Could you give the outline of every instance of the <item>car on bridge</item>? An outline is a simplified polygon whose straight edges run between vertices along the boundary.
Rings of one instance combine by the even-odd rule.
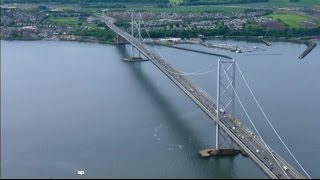
[[[223,115],[225,114],[225,110],[221,109],[220,110],[220,114],[224,114]],[[214,111],[217,113],[217,110]]]

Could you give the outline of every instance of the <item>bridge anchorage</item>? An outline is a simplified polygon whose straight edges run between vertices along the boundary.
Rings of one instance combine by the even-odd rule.
[[[137,41],[138,39],[139,43],[143,43],[143,39],[141,35],[141,13],[134,13],[132,10],[131,12],[131,36],[137,38]],[[147,57],[145,60],[142,56],[141,58],[141,52],[132,45],[131,46],[131,56],[130,58],[126,58],[123,60],[130,62],[137,62],[148,61]]]
[[[229,116],[234,117],[235,99],[235,91],[232,89],[235,89],[235,59],[229,60],[222,60],[218,59],[217,82],[217,103],[215,111],[217,115],[217,121],[221,121],[223,117]],[[239,148],[234,142],[225,132],[221,130],[218,123],[214,122],[216,130],[215,148],[204,149],[199,152],[202,157],[219,156],[224,155],[231,156],[239,154],[240,152],[244,155],[248,155],[244,151]],[[223,143],[225,143],[230,147],[224,148],[222,147]],[[224,139],[221,143],[219,140],[220,137]],[[226,81],[230,79],[232,81]]]

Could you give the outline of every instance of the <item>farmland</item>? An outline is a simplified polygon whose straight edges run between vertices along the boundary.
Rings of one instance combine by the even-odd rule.
[[[302,23],[305,22],[316,23],[318,22],[312,21],[314,20],[308,17],[296,14],[282,13],[277,13],[279,14],[275,14],[269,15],[269,16],[275,19],[279,20],[288,26],[292,28],[300,28],[302,27]]]

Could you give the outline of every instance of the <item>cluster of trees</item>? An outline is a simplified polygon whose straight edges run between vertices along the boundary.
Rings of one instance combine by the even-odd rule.
[[[129,28],[130,26],[131,28],[131,24],[129,22],[121,20],[118,20],[113,24],[118,27],[123,27],[125,29]]]
[[[101,3],[97,2],[99,3],[82,3],[81,5],[82,7],[97,8],[103,7],[104,8],[126,8],[126,5],[122,4],[115,4],[105,3]]]
[[[259,36],[272,37],[276,38],[283,37],[289,38],[291,37],[314,36],[320,36],[320,27],[311,29],[298,29],[292,28],[294,29],[287,28],[280,30],[267,30],[261,27],[252,28],[248,29],[248,28],[240,30],[236,30],[230,29],[226,26],[222,26],[218,29],[206,30],[202,29],[186,30],[171,30],[161,31],[163,30],[150,31],[149,33],[152,38],[174,37],[187,38],[194,38],[200,36],[198,35],[203,35],[207,37],[212,36]],[[143,33],[143,37],[147,37],[147,33]]]
[[[81,36],[82,37],[94,37],[98,40],[101,41],[105,41],[112,42],[113,40],[113,36],[112,32],[105,30],[98,29],[94,29],[92,30],[86,30],[76,31],[72,32],[72,34]]]

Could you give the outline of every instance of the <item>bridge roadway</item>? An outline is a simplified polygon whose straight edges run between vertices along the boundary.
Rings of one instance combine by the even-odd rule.
[[[171,80],[190,98],[216,123],[231,137],[233,141],[237,143],[262,170],[271,178],[278,179],[276,178],[287,179],[303,179],[305,178],[278,154],[269,147],[266,146],[260,138],[256,136],[253,132],[238,120],[227,113],[220,115],[220,122],[217,118],[216,109],[216,101],[211,97],[207,93],[186,77],[182,75],[184,73],[177,70],[156,53],[150,50],[144,43],[117,27],[113,23],[113,19],[107,16],[99,15],[99,19],[107,25],[112,31],[126,40],[145,56]]]

